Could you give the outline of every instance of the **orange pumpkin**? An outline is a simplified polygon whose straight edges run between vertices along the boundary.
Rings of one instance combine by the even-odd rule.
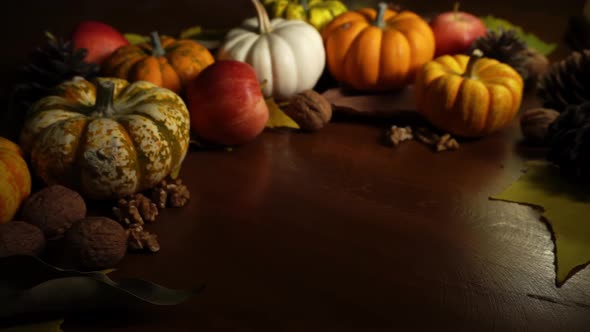
[[[31,175],[28,167],[22,156],[23,156],[21,149],[14,143],[4,138],[0,137],[0,224],[10,221],[14,216],[21,204],[29,195],[31,191]]]
[[[187,39],[175,39],[164,35],[161,39],[156,31],[151,33],[151,42],[142,43],[135,45],[123,46],[113,53],[103,65],[103,75],[125,79],[131,82],[145,80],[178,93],[182,92],[185,85],[194,78],[205,68],[214,62],[214,58],[207,48],[193,40]]]
[[[434,34],[426,21],[413,12],[407,11],[398,12],[387,9],[387,5],[381,3],[377,11],[370,8],[364,8],[342,14],[328,24],[322,31],[322,35],[326,50],[328,67],[330,72],[336,80],[344,83],[358,90],[389,90],[401,88],[412,82],[417,71],[434,56],[435,44]]]
[[[488,58],[482,58],[478,55],[469,56],[465,55],[444,55],[426,64],[417,77],[415,87],[417,103],[417,110],[435,126],[452,134],[467,137],[477,137],[489,134],[505,127],[513,120],[520,107],[523,91],[523,81],[521,76],[510,66]]]

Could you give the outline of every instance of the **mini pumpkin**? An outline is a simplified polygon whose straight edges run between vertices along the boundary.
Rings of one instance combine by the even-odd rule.
[[[18,145],[5,138],[0,137],[0,224],[10,221],[14,216],[18,210],[21,204],[29,195],[31,191],[31,176],[27,164],[23,158],[22,152]]]
[[[357,90],[366,91],[393,90],[401,88],[413,81],[417,72],[422,66],[433,58],[435,49],[435,40],[434,35],[428,23],[415,13],[408,11],[398,12],[388,9],[386,4],[380,3],[377,10],[369,8],[364,8],[342,14],[327,25],[322,31],[322,35],[326,50],[328,69],[335,79]]]
[[[157,32],[151,32],[151,41],[122,47],[113,53],[105,62],[102,67],[103,76],[122,78],[132,82],[142,80],[148,81],[178,93],[182,92],[184,86],[210,64],[214,62],[214,57],[205,47],[193,40],[187,39],[176,39],[166,36],[160,37]]]
[[[523,90],[523,81],[521,76],[510,66],[493,59],[480,57],[481,52],[471,56],[463,55],[444,55],[426,64],[416,79],[415,89],[417,104],[417,110],[435,126],[452,134],[467,137],[478,137],[486,135],[506,127],[513,120],[521,105]]]
[[[325,66],[325,51],[320,34],[314,27],[304,21],[296,20],[285,20],[281,18],[270,20],[263,6],[259,0],[252,0],[257,11],[258,17],[245,20],[240,27],[230,30],[218,52],[217,56],[218,60],[235,60],[245,62],[251,65],[263,87],[263,92],[266,97],[273,97],[279,100],[285,100],[298,93],[314,87],[322,73]]]
[[[182,99],[173,92],[146,81],[140,81],[131,84],[125,80],[114,78],[97,78],[95,83],[76,77],[57,86],[55,94],[42,99],[33,105],[21,134],[21,146],[31,157],[33,171],[48,184],[60,184],[76,190],[87,198],[106,199],[123,197],[154,186],[170,174],[178,171],[188,149],[190,130],[189,113]]]
[[[280,17],[290,20],[303,20],[311,24],[319,31],[334,18],[348,10],[345,4],[337,0],[265,0],[264,3],[265,7],[273,18]]]

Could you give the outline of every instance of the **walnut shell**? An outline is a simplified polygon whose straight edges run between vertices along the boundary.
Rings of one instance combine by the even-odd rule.
[[[15,255],[39,255],[43,252],[46,243],[43,232],[37,227],[28,223],[20,221],[12,221],[1,225],[0,226],[0,257]]]
[[[73,224],[69,231],[65,235],[65,243],[67,251],[66,255],[77,268],[88,270],[99,270],[113,267],[123,259],[127,250],[127,242],[128,236],[126,231],[120,224],[113,220],[105,217],[88,217]]]
[[[302,130],[309,131],[316,131],[322,128],[331,120],[332,114],[332,106],[328,100],[320,94],[313,90],[307,90],[292,97],[289,102],[289,105],[285,111],[285,113],[295,121],[299,125]]]
[[[35,193],[28,198],[23,205],[22,214],[22,218],[27,222],[39,227],[44,233],[47,239],[53,239],[61,237],[71,226],[75,222],[84,218],[87,212],[86,204],[80,194],[70,189],[60,185],[51,185]]]
[[[538,145],[544,145],[546,141],[547,132],[550,125],[560,114],[556,111],[551,109],[541,108],[535,108],[525,111],[520,118],[520,123],[521,131],[526,141],[531,144]]]

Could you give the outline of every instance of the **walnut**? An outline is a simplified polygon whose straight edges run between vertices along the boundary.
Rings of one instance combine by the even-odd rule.
[[[302,130],[309,131],[316,131],[322,128],[331,120],[332,114],[332,106],[326,98],[313,90],[307,90],[292,97],[289,102],[289,105],[285,111],[285,113],[295,121],[299,125]]]
[[[22,216],[23,220],[40,228],[44,233],[47,239],[53,239],[61,237],[70,228],[73,223],[86,217],[87,208],[83,198],[76,192],[70,189],[60,185],[51,185],[40,190],[29,197],[23,205],[22,212]]]
[[[553,123],[560,114],[556,111],[551,109],[539,108],[535,108],[525,111],[520,117],[520,125],[521,131],[527,143],[535,145],[544,145],[546,142],[546,137],[548,129],[551,123]]]
[[[157,240],[157,235],[148,232],[144,230],[142,226],[138,224],[132,224],[127,231],[128,235],[128,248],[131,250],[147,250],[154,253],[160,251],[160,246]]]
[[[164,180],[157,186],[153,189],[152,194],[152,199],[155,203],[157,207],[161,208],[172,207],[176,208],[179,207],[183,207],[190,199],[190,193],[187,186],[183,184],[180,179],[176,179],[171,182]]]
[[[438,152],[449,150],[455,150],[460,147],[458,142],[449,134],[445,134],[441,136],[433,132],[426,128],[419,128],[415,130],[415,137],[420,141],[434,148]]]
[[[65,234],[65,244],[67,249],[66,253],[76,267],[86,270],[98,270],[113,267],[123,259],[127,250],[127,243],[128,235],[124,228],[118,223],[111,219],[103,217],[89,217],[79,221],[72,225],[71,229]]]
[[[36,256],[41,254],[45,247],[46,242],[43,232],[37,227],[28,223],[20,221],[12,221],[1,225],[0,226],[0,257],[15,255],[32,255]]]
[[[395,146],[397,146],[402,142],[404,141],[413,139],[412,128],[408,126],[406,127],[398,127],[394,125],[393,125],[387,133],[387,137],[388,141],[389,142]]]
[[[113,208],[113,212],[119,221],[125,225],[136,224],[136,223],[142,225],[146,222],[154,222],[159,212],[155,203],[142,194],[138,193],[125,199],[119,199],[117,206]]]

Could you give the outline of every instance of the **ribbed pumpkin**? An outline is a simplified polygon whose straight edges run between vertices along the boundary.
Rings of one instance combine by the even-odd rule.
[[[329,71],[336,80],[344,83],[355,89],[364,91],[393,90],[401,88],[413,81],[416,73],[422,66],[433,58],[435,50],[435,41],[433,33],[427,22],[413,12],[407,11],[398,12],[388,9],[386,4],[380,3],[378,9],[364,8],[354,11],[347,12],[337,17],[322,30],[322,36],[325,46]]]
[[[118,77],[133,82],[141,80],[145,80],[178,93],[182,92],[184,86],[210,64],[214,62],[213,56],[205,47],[193,40],[187,39],[175,39],[164,35],[161,39],[156,31],[151,33],[151,42],[125,46],[118,49],[102,66],[102,76]]]
[[[523,81],[521,76],[511,67],[496,60],[487,58],[480,58],[481,53],[472,56],[462,55],[444,55],[426,64],[417,77],[415,87],[417,110],[435,126],[452,134],[468,137],[477,137],[489,134],[505,127],[513,120],[520,107],[523,90]]]
[[[31,157],[33,171],[48,184],[58,183],[77,190],[87,198],[102,199],[122,197],[152,187],[170,174],[178,171],[188,149],[190,130],[189,113],[182,99],[175,93],[146,81],[131,83],[117,78],[97,78],[95,84],[80,77],[59,84],[54,95],[43,98],[33,105],[21,135],[21,146]]]
[[[14,143],[6,138],[0,137],[0,224],[10,221],[18,210],[21,204],[29,195],[31,191],[31,176],[26,162],[24,161],[21,149]]]
[[[303,20],[314,26],[317,30],[321,31],[323,27],[333,20],[334,18],[348,10],[345,4],[337,0],[265,0],[263,3],[272,19],[279,17],[289,20]]]

